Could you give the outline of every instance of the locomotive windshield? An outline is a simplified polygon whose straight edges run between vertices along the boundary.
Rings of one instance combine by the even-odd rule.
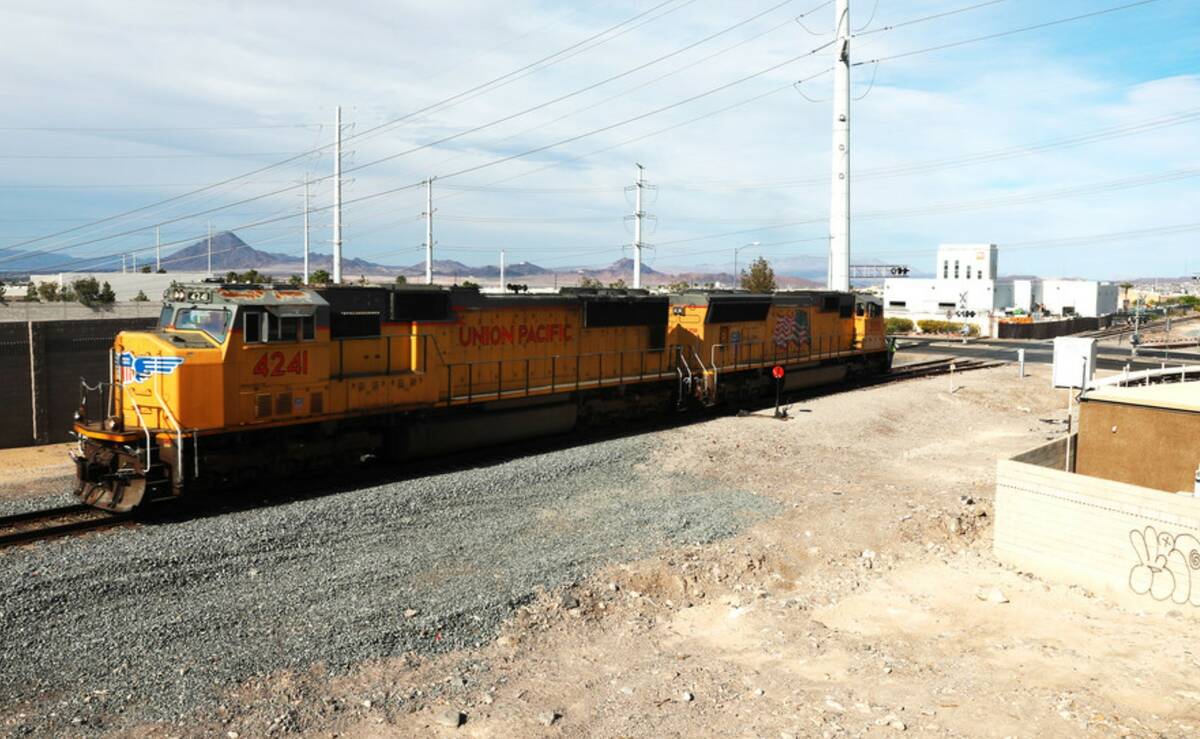
[[[183,308],[178,311],[175,318],[174,326],[176,330],[199,330],[207,334],[220,344],[224,342],[231,320],[231,313],[228,309],[210,308]]]

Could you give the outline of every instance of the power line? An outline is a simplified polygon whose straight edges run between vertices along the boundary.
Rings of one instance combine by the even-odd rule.
[[[924,48],[863,61],[856,62],[851,66],[858,66],[903,58],[957,47],[973,43],[985,41],[1080,20],[1099,16],[1153,3],[1160,0],[1138,0],[1138,1],[1078,15],[1000,32],[985,35],[940,45]]]
[[[1063,148],[1068,148],[1192,122],[1200,119],[1200,107],[1131,123],[1099,129],[1082,134],[953,157],[863,170],[855,174],[856,179],[874,179],[944,170],[1020,157]],[[682,183],[664,183],[662,187],[683,190],[728,189],[768,189],[823,185],[828,184],[828,178],[809,178],[805,179],[769,181],[722,181],[716,180]]]
[[[817,48],[706,91],[615,123],[604,126],[554,142],[518,153],[468,167],[451,173],[438,175],[438,179],[446,179],[481,170],[538,153],[620,127],[704,98],[762,76],[817,53],[834,43],[829,42]],[[207,215],[236,206],[293,190],[299,187],[294,185],[223,205],[162,221],[158,223],[87,240],[29,253],[53,253],[134,234],[153,228]],[[386,191],[385,193],[395,192],[420,185],[423,181]],[[0,263],[12,260],[19,255],[0,257]],[[33,242],[28,241],[10,245],[9,249],[16,248]],[[314,182],[329,179],[330,177],[315,178]],[[359,166],[342,172],[348,172],[363,168]]]
[[[568,52],[652,13],[665,6],[677,2],[677,0],[664,0],[650,8],[585,39],[486,82],[430,105],[347,137],[346,141],[380,131],[445,104],[460,100],[470,95]],[[200,188],[83,225],[34,238],[11,246],[18,247],[61,236],[171,203],[245,179],[323,151],[333,146],[331,142],[290,158],[225,179]]]
[[[384,163],[423,150],[441,145],[515,119],[553,105],[628,76],[679,55],[743,26],[795,1],[796,0],[782,0],[767,9],[675,50],[578,89],[520,111],[462,131],[392,154],[382,157],[346,170],[350,172]]]
[[[301,123],[297,124],[272,124],[250,125],[217,126],[137,127],[65,127],[43,126],[0,126],[0,131],[25,132],[71,132],[94,133],[141,132],[181,132],[280,129],[320,128],[323,124],[313,123]]]
[[[25,154],[17,155],[0,155],[0,160],[149,160],[172,159],[227,158],[247,158],[273,156],[287,156],[290,152],[233,152],[229,153],[171,154],[128,154],[106,155],[29,155]]]
[[[904,27],[961,13],[976,9],[1001,3],[1008,0],[987,0],[987,1],[964,7],[938,13],[888,25],[875,29],[855,32],[855,36],[864,36],[893,30]]]

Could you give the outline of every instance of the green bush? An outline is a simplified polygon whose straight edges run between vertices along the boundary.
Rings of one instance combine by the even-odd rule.
[[[916,323],[922,333],[931,334],[946,334],[961,335],[963,324],[964,323],[940,320],[921,320]],[[978,325],[974,324],[968,324],[968,336],[978,336],[980,331]]]
[[[907,334],[912,332],[914,328],[914,324],[912,320],[905,318],[890,317],[885,319],[885,330],[886,334]]]

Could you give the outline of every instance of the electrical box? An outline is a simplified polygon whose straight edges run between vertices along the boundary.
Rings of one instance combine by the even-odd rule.
[[[1097,343],[1095,338],[1059,337],[1054,339],[1053,356],[1052,383],[1053,387],[1069,388],[1080,388],[1092,379],[1095,371],[1097,355]]]

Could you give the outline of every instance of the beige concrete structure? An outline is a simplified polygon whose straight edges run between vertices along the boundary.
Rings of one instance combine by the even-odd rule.
[[[1176,610],[1200,619],[1200,498],[1179,494],[1064,471],[1066,438],[998,463],[994,553],[1003,563],[1050,580],[1081,586],[1132,609],[1152,611]]]

